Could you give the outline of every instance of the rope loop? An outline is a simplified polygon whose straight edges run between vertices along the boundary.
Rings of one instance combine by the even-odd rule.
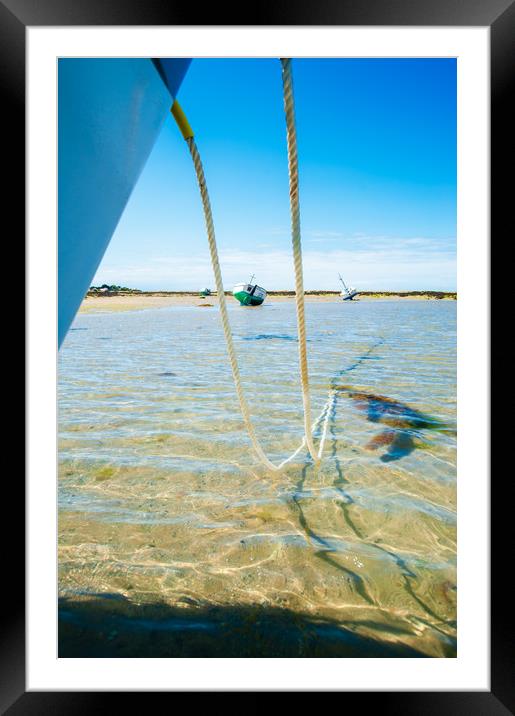
[[[300,228],[300,212],[297,149],[291,59],[281,59],[285,116],[286,120],[290,192],[291,230],[295,280],[295,290],[300,373],[304,416],[304,437],[298,448],[286,459],[277,465],[271,462],[265,453],[256,434],[243,388],[230,325],[220,266],[211,207],[203,167],[193,133],[182,110],[176,100],[172,108],[172,112],[186,140],[193,162],[202,202],[211,261],[219,303],[220,314],[231,370],[243,420],[254,450],[262,464],[272,472],[279,472],[289,463],[306,447],[315,463],[319,464],[324,448],[331,405],[334,400],[334,394],[330,393],[328,400],[315,422],[311,424],[311,409],[306,338],[303,276]],[[317,452],[313,443],[313,430],[323,418],[324,425]]]

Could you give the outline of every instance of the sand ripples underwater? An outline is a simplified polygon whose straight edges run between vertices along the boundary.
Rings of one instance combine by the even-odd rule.
[[[313,417],[328,409],[328,431],[324,457],[318,469],[304,452],[279,475],[267,473],[254,458],[238,412],[217,309],[175,308],[78,317],[59,355],[59,533],[60,651],[61,655],[177,656],[456,656],[456,367],[455,302],[432,301],[353,303],[326,303],[307,306]],[[270,457],[278,463],[296,449],[303,435],[294,305],[270,303],[256,309],[233,307],[230,313],[244,382],[256,429]]]

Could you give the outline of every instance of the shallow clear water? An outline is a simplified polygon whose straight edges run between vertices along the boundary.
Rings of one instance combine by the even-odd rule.
[[[454,656],[456,641],[456,302],[392,300],[306,304],[313,420],[322,412],[332,389],[335,399],[329,410],[327,441],[321,467],[316,470],[304,452],[279,475],[266,473],[254,457],[240,419],[217,308],[178,307],[122,313],[78,316],[59,355],[59,593],[69,607],[76,600],[105,597],[127,605],[158,605],[188,609],[264,605],[323,620],[377,643],[401,643],[426,656]],[[230,315],[244,383],[256,430],[269,457],[278,463],[299,447],[303,429],[294,304],[269,301],[257,309],[231,305]]]

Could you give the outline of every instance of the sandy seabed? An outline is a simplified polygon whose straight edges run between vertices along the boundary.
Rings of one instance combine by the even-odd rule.
[[[117,312],[162,308],[172,306],[185,306],[208,307],[218,305],[218,300],[216,296],[202,298],[198,295],[146,295],[132,295],[86,296],[80,308],[80,313],[94,313]],[[387,301],[435,300],[431,297],[423,295],[406,296],[396,295],[378,295],[376,296],[362,296],[357,300],[364,301],[389,300]],[[329,294],[305,295],[305,303],[340,302],[339,295]],[[291,295],[274,295],[269,294],[266,300],[269,304],[295,301],[295,297]],[[232,297],[227,297],[229,301],[233,301]],[[450,300],[446,298],[442,300]]]
[[[323,461],[316,467],[302,450],[280,475],[270,474],[254,457],[240,417],[216,306],[205,310],[196,306],[217,301],[193,294],[162,294],[89,297],[86,304],[105,308],[78,321],[59,357],[59,656],[63,658],[419,657],[455,658],[457,653],[456,486],[456,304],[432,300],[389,299],[342,303],[337,294],[307,295],[313,417],[319,416],[316,447],[327,424]],[[303,411],[296,373],[298,354],[294,297],[270,295],[262,308],[244,310],[229,296],[238,356],[256,431],[273,462],[285,459],[302,443]],[[163,310],[107,312],[120,303],[135,307],[171,306]]]

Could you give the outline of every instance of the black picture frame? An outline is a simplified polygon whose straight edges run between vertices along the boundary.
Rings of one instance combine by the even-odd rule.
[[[201,7],[202,25],[264,25],[489,26],[491,34],[491,232],[500,242],[513,223],[508,215],[512,202],[513,183],[504,179],[512,174],[513,154],[509,152],[514,121],[509,102],[515,95],[515,0],[325,0],[303,5],[290,0],[278,3],[254,4],[238,14],[215,3]],[[122,25],[198,25],[199,8],[175,2],[120,0],[0,0],[0,84],[3,95],[1,116],[3,144],[10,146],[9,185],[4,191],[5,204],[16,219],[17,229],[11,228],[9,233],[24,234],[25,188],[25,39],[27,26]],[[429,715],[482,714],[501,715],[515,712],[513,629],[513,611],[511,591],[506,585],[505,567],[508,560],[503,546],[511,543],[511,521],[502,514],[510,508],[511,475],[505,480],[492,481],[491,624],[491,691],[345,693],[346,708],[352,708],[347,699],[360,699],[360,707],[377,708],[381,713]],[[8,574],[9,602],[2,612],[0,664],[0,710],[14,716],[21,714],[103,714],[118,704],[123,693],[25,692],[25,646],[24,483],[17,474],[9,481],[7,498],[13,526],[9,528],[9,541],[18,547],[4,550],[4,571]],[[130,693],[132,706],[143,704],[140,693]],[[21,236],[15,240],[23,245]]]

